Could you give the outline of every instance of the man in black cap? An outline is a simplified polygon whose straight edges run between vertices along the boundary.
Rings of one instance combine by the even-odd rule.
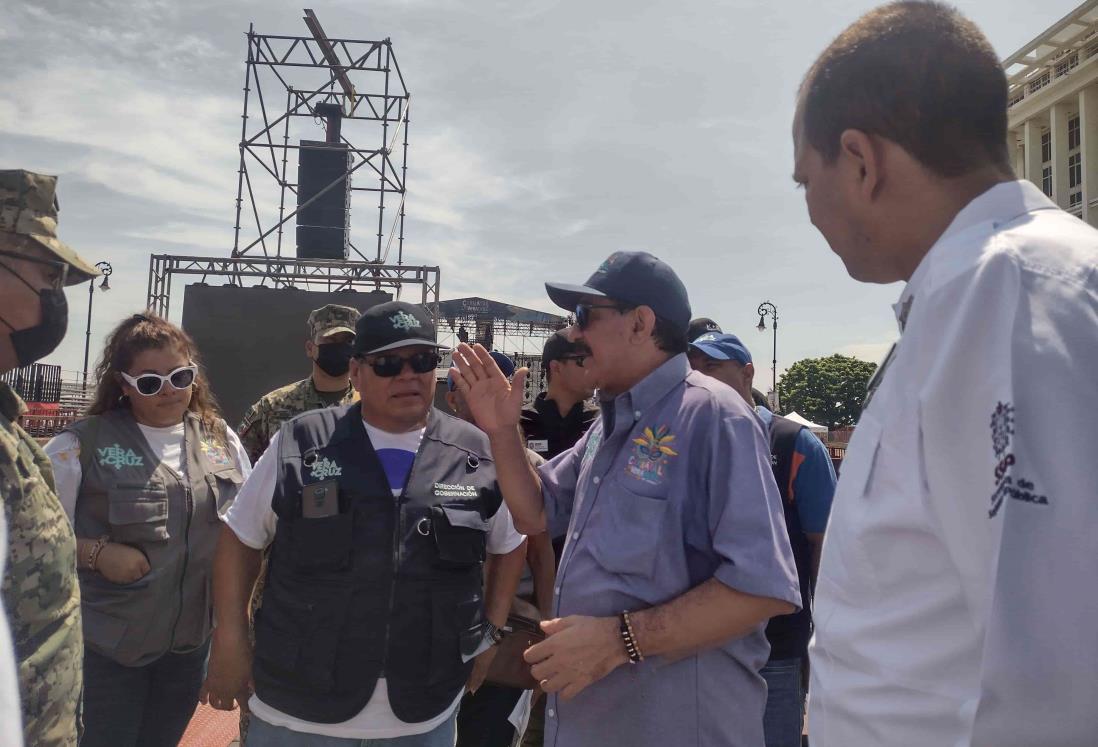
[[[212,706],[230,710],[236,702],[252,711],[249,740],[275,745],[358,744],[363,740],[391,740],[402,747],[453,747],[454,716],[465,685],[475,691],[486,674],[514,595],[524,556],[523,536],[516,532],[501,495],[487,439],[476,427],[432,407],[438,356],[434,321],[423,307],[397,301],[372,307],[357,322],[350,378],[361,399],[355,404],[310,411],[283,424],[230,509],[215,560],[214,591],[216,622],[207,686]],[[258,572],[260,552],[270,546],[264,603],[255,621],[254,668],[247,633],[247,600]],[[484,580],[486,553],[499,556]]]
[[[536,397],[531,406],[523,410],[521,424],[527,447],[547,460],[572,447],[588,429],[598,416],[598,408],[588,403],[593,394],[593,385],[589,382],[584,366],[588,351],[585,347],[569,340],[565,331],[557,331],[544,344],[541,362],[546,378],[547,389]]]
[[[525,654],[546,693],[546,747],[594,747],[608,744],[742,747],[762,745],[766,688],[758,672],[768,657],[763,625],[772,616],[793,612],[801,603],[796,573],[761,422],[733,390],[691,369],[686,354],[690,307],[685,287],[669,266],[646,252],[619,252],[610,256],[584,285],[546,284],[551,299],[576,315],[569,339],[588,346],[585,368],[601,397],[602,417],[573,448],[535,471],[525,458],[519,427],[525,369],[510,384],[483,348],[460,345],[454,356],[458,385],[478,423],[489,437],[501,486],[518,527],[531,533],[568,531],[557,580],[554,618],[541,624],[548,637]]]

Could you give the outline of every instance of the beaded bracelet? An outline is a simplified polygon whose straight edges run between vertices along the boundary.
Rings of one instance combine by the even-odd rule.
[[[104,535],[99,538],[96,541],[89,551],[87,564],[89,569],[93,571],[97,571],[97,560],[102,550],[110,541],[109,535]]]
[[[638,644],[629,616],[629,612],[622,612],[620,616],[620,624],[619,631],[625,647],[629,660],[630,664],[635,664],[644,660],[644,656]]]

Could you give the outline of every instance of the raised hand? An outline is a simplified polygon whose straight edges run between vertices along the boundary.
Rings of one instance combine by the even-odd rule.
[[[452,354],[456,371],[454,377],[456,387],[461,393],[478,426],[487,433],[516,428],[520,423],[524,384],[528,371],[525,367],[516,371],[512,383],[508,381],[486,349],[480,343],[472,347],[462,342]]]

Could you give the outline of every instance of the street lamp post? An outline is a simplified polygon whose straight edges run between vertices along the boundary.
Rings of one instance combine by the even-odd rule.
[[[89,283],[89,295],[88,314],[84,355],[82,387],[86,392],[89,360],[91,325],[92,307],[94,295],[95,283],[93,281]],[[102,261],[95,264],[95,267],[100,270],[103,277],[100,288],[105,291],[110,289],[108,280],[113,271],[113,269],[109,262]]]
[[[778,326],[778,316],[776,306],[771,302],[765,301],[758,306],[759,321],[757,327],[760,332],[765,331],[766,327],[765,317],[769,315],[772,319],[773,337],[772,376],[772,383],[773,399],[772,404],[776,413],[779,407],[779,399],[776,381],[776,345]]]

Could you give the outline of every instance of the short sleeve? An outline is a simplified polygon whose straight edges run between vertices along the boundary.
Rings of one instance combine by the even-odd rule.
[[[491,554],[500,555],[506,554],[514,550],[527,538],[515,529],[512,517],[505,503],[502,503],[489,522],[489,528],[487,536],[487,552]]]
[[[223,519],[242,543],[254,549],[263,549],[273,540],[277,523],[277,515],[273,512],[272,501],[278,474],[280,434],[276,434],[269,446],[260,458],[241,487]]]
[[[716,420],[707,440],[706,518],[713,550],[719,563],[714,575],[720,582],[743,593],[782,600],[800,607],[801,601],[798,578],[785,524],[779,496],[770,464],[769,447],[758,420],[752,416],[726,415]]]
[[[64,431],[50,440],[43,449],[50,460],[53,469],[56,493],[70,522],[74,522],[75,508],[82,480],[82,467],[80,459],[81,450],[79,438],[73,431]]]
[[[571,516],[581,465],[591,439],[601,439],[601,424],[589,429],[585,435],[570,449],[559,454],[551,460],[540,466],[537,471],[542,485],[542,493],[549,537],[554,539],[564,535],[567,531]]]
[[[252,462],[236,432],[226,425],[226,431],[227,439],[234,455],[234,459],[243,479],[247,479],[252,470]]]
[[[799,432],[794,448],[792,473],[793,499],[803,532],[813,534],[825,532],[835,490],[836,477],[832,461],[826,447],[817,436],[807,429],[803,429]]]

